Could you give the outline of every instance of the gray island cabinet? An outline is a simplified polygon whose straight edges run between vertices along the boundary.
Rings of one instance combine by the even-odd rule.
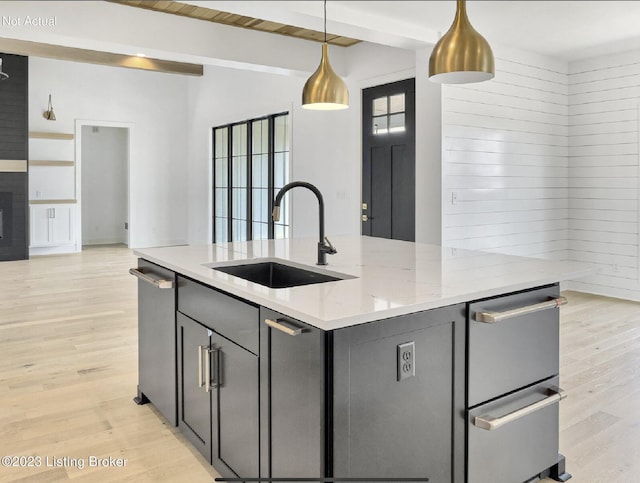
[[[306,287],[272,289],[213,270],[212,266],[272,258],[299,265],[296,243],[284,240],[200,247],[173,247],[138,250],[140,271],[153,281],[154,272],[174,280],[174,304],[165,304],[162,319],[173,318],[173,351],[155,351],[156,362],[149,358],[149,329],[140,330],[140,383],[137,401],[155,404],[154,395],[144,391],[164,384],[163,400],[171,393],[177,412],[162,413],[176,425],[224,478],[319,479],[326,478],[395,479],[420,478],[437,483],[521,483],[543,475],[563,482],[568,478],[558,446],[558,404],[564,395],[559,386],[558,342],[559,332],[559,279],[586,273],[582,267],[564,266],[563,271],[541,274],[545,262],[476,252],[449,252],[439,247],[356,237],[362,252],[354,254],[360,267],[367,265],[369,249],[376,254],[371,271],[336,262],[335,266],[350,278]],[[489,263],[501,262],[499,287],[465,287],[459,294],[443,295],[462,269],[484,263],[485,281]],[[439,259],[439,293],[419,271],[426,255],[435,256]],[[411,250],[411,258],[389,262],[380,259],[380,245]],[[150,289],[140,290],[140,325],[147,319],[144,312],[151,309],[157,318],[159,308],[148,300]],[[167,372],[161,381],[143,381],[143,374],[161,375],[144,367],[156,364]],[[505,284],[505,260],[512,265],[511,284]],[[523,268],[536,271],[522,279]],[[416,269],[407,276],[403,263]],[[350,314],[338,320],[336,313]]]

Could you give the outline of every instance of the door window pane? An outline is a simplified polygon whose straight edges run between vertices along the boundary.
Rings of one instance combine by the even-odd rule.
[[[247,123],[242,124],[234,125],[232,131],[232,141],[233,149],[232,156],[241,156],[247,154]]]
[[[288,130],[288,115],[283,116],[279,116],[275,118],[275,152],[282,152],[289,151]]]
[[[219,128],[215,130],[215,158],[226,158],[228,154],[228,128],[224,127],[225,128]]]
[[[405,131],[405,113],[401,113],[399,114],[394,114],[389,117],[390,122],[389,123],[389,132],[400,132]]]
[[[386,115],[388,111],[387,105],[387,101],[388,99],[385,95],[385,97],[378,98],[373,100],[373,115],[375,116],[382,115]]]
[[[276,153],[274,157],[274,186],[277,190],[281,188],[288,183],[289,177],[289,153]]]
[[[215,158],[215,187],[221,187],[219,188],[227,187],[228,183],[228,162],[227,158]]]
[[[226,243],[228,240],[228,218],[215,217],[215,232],[216,236],[214,242],[217,243]]]
[[[247,187],[247,160],[246,156],[238,156],[233,158],[233,169],[232,182],[234,187]]]
[[[228,214],[228,190],[225,188],[220,188],[215,190],[215,216],[220,217],[226,217]]]
[[[381,116],[379,117],[374,117],[373,122],[372,131],[374,135],[386,134],[388,131],[388,120],[387,116]]]
[[[405,111],[405,94],[403,93],[396,95],[389,97],[390,112],[391,114]]]

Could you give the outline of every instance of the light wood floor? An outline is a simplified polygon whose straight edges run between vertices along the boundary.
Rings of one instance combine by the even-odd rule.
[[[135,265],[135,257],[124,247],[91,247],[79,254],[33,258],[29,261],[0,263],[0,456],[41,456],[43,465],[38,468],[0,467],[0,482],[54,482],[61,481],[210,482],[218,475],[150,405],[137,406],[132,402],[137,382],[137,329],[136,282],[127,269]],[[561,405],[561,425],[560,446],[576,483],[636,483],[640,478],[640,304],[570,292],[566,292],[570,304],[561,308],[561,384],[569,393]],[[88,463],[88,456],[127,458],[126,467],[80,468],[72,461],[65,467],[46,467],[46,458],[72,458]]]

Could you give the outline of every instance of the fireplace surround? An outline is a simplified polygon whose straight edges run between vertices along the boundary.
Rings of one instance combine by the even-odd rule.
[[[0,53],[3,62],[2,66],[8,77],[0,83],[0,243],[0,261],[28,259],[29,234],[28,229],[28,109],[28,58],[24,56]]]

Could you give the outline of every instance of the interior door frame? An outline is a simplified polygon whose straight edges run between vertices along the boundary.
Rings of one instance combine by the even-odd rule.
[[[135,240],[135,230],[136,224],[133,216],[134,212],[133,207],[134,201],[132,197],[134,183],[134,179],[131,158],[134,135],[134,130],[135,124],[130,122],[107,121],[91,120],[75,120],[75,129],[76,189],[77,208],[75,211],[75,229],[76,251],[82,251],[82,127],[88,126],[122,128],[127,129],[128,134],[127,139],[127,157],[126,161],[127,187],[127,195],[126,199],[127,207],[127,219],[128,227],[126,231],[126,244],[129,249],[132,245],[131,240]]]

